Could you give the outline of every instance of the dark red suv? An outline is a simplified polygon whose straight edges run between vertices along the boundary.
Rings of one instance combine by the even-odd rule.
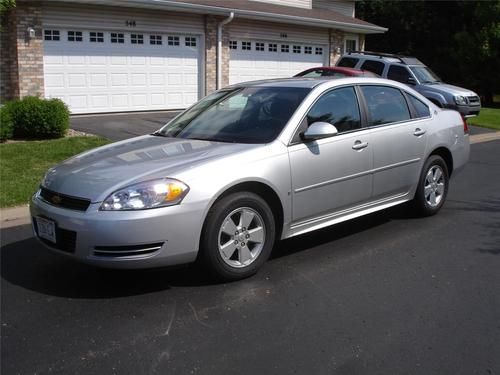
[[[322,77],[358,77],[362,76],[371,77],[379,77],[378,75],[369,71],[350,68],[344,67],[314,67],[301,72],[295,75],[295,77],[307,77],[311,78]]]

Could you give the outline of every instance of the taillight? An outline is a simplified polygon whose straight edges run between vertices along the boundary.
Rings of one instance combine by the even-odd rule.
[[[462,116],[463,124],[464,134],[469,134],[469,131],[467,121],[466,119],[462,114],[461,118]]]

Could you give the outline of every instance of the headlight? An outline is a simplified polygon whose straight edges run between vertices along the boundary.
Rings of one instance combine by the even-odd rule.
[[[464,96],[456,95],[458,96],[454,96],[454,100],[457,105],[466,105],[467,103],[467,101],[465,97]]]
[[[140,210],[175,205],[181,202],[190,189],[187,185],[177,180],[164,178],[164,179],[152,180],[132,185],[119,190],[115,192],[105,199],[101,205],[100,210],[108,211],[125,210]]]

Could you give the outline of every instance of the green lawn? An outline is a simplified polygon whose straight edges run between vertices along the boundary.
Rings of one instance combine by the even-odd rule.
[[[473,125],[500,130],[500,108],[482,108],[480,112],[479,116],[473,117],[468,119],[468,124]]]
[[[0,207],[7,207],[27,203],[32,195],[36,190],[43,176],[47,169],[61,161],[83,151],[108,143],[105,139],[97,137],[72,137],[54,140],[38,141],[31,141],[0,144]]]

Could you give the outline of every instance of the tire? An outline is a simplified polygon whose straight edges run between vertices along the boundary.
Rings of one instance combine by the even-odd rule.
[[[200,254],[199,259],[202,263],[217,279],[227,281],[242,279],[254,275],[270,256],[275,240],[276,233],[274,216],[268,204],[258,195],[248,192],[239,192],[227,196],[216,202],[210,210],[205,221],[200,242]]]
[[[447,166],[444,160],[439,155],[432,155],[426,161],[422,170],[415,196],[412,202],[415,212],[420,216],[431,216],[436,214],[442,207],[446,199],[449,183],[449,174]]]

